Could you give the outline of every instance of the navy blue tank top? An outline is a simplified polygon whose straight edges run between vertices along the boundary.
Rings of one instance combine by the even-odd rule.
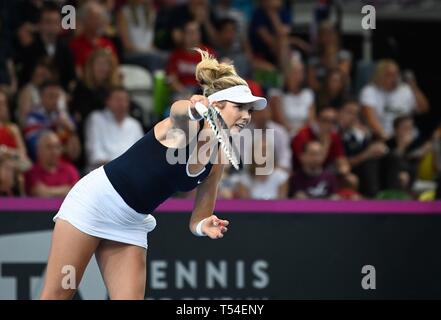
[[[187,173],[187,164],[179,163],[173,164],[169,164],[166,158],[168,150],[176,155],[182,148],[167,148],[156,139],[153,128],[124,153],[115,159],[104,165],[104,170],[108,178],[115,189],[126,203],[133,209],[139,213],[146,214],[151,213],[164,201],[177,192],[186,192],[192,190],[208,176],[212,167],[212,160],[201,170],[199,174],[189,176]],[[191,142],[185,147],[186,159],[188,159],[192,151],[190,147]],[[200,128],[195,139],[199,136],[199,132],[203,129],[204,120],[201,120],[199,124]]]

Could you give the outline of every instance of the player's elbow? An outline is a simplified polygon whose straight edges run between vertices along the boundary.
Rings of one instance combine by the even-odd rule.
[[[190,101],[182,100],[178,100],[172,104],[170,111],[170,118],[175,122],[181,122],[184,120],[188,120],[188,115],[187,117],[188,111],[188,102]]]

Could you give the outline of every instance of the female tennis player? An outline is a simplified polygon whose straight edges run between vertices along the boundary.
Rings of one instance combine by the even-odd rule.
[[[197,140],[196,144],[191,143],[190,131],[199,133],[202,129],[212,129],[209,122],[201,114],[209,120],[207,108],[215,108],[229,129],[238,131],[249,122],[252,110],[266,108],[266,98],[253,96],[245,80],[238,76],[233,65],[220,63],[206,52],[199,50],[203,60],[196,67],[196,78],[202,87],[205,95],[194,95],[188,100],[180,100],[173,103],[169,117],[160,122],[121,156],[83,177],[69,192],[54,219],[55,225],[41,299],[71,299],[91,258],[94,253],[111,299],[145,299],[147,235],[156,225],[156,220],[151,214],[158,205],[177,192],[197,189],[194,208],[190,220],[190,229],[196,236],[207,236],[213,239],[222,238],[227,229],[228,221],[217,218],[213,213],[218,183],[222,174],[223,165],[211,157],[205,162],[187,160],[184,164],[169,164],[167,151],[180,151],[185,148],[189,156],[197,160],[201,158],[192,156],[204,143]],[[66,275],[66,266],[75,267],[75,286],[63,286],[63,279]],[[211,148],[208,152],[217,152],[219,148]],[[197,145],[196,151],[190,149],[190,145]]]

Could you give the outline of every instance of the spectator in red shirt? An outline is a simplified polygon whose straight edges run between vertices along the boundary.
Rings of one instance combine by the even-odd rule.
[[[5,92],[0,89],[0,157],[5,156],[9,157],[14,160],[15,165],[18,170],[22,172],[28,170],[31,165],[31,162],[27,155],[26,148],[20,131],[17,125],[11,122],[9,115],[8,98]]]
[[[199,90],[199,85],[194,75],[195,75],[196,66],[201,60],[200,54],[196,51],[190,49],[197,47],[201,48],[202,47],[212,55],[214,51],[212,49],[202,45],[201,40],[201,35],[198,22],[194,21],[188,21],[184,26],[184,47],[176,49],[172,52],[167,65],[167,73],[172,89],[174,92],[173,99],[184,99],[188,98]]]
[[[45,131],[40,137],[38,142],[37,161],[31,169],[26,173],[25,177],[26,191],[28,195],[42,197],[64,197],[75,183],[79,180],[79,174],[76,168],[72,165],[61,160],[62,150],[61,142],[56,134],[50,131]]]
[[[94,49],[99,48],[107,48],[113,51],[116,57],[117,53],[115,46],[111,40],[103,36],[102,35],[108,22],[107,14],[104,7],[100,4],[96,2],[91,1],[86,3],[80,8],[79,13],[82,33],[73,38],[70,44],[70,48],[74,56],[77,72],[80,76],[82,74],[82,70],[89,56]]]
[[[294,138],[292,142],[293,159],[294,168],[298,168],[300,163],[299,157],[302,153],[305,144],[312,140],[318,140],[323,144],[325,151],[325,156],[326,154],[324,165],[327,167],[334,164],[338,172],[345,166],[348,164],[345,155],[342,140],[336,129],[337,119],[337,113],[333,108],[327,107],[319,111],[317,121],[308,126],[302,128]]]
[[[359,181],[356,175],[352,174],[350,164],[345,154],[342,139],[336,129],[337,121],[337,113],[335,109],[331,107],[326,107],[319,111],[316,122],[300,130],[293,140],[292,145],[294,170],[298,169],[301,163],[299,158],[306,143],[312,140],[318,140],[324,147],[325,156],[324,167],[335,173],[337,176],[340,188],[351,193],[343,197],[348,198],[358,198],[357,192]]]

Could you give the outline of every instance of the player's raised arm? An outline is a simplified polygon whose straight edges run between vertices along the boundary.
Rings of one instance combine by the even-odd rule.
[[[208,106],[209,102],[207,98],[201,95],[194,95],[188,100],[179,100],[173,103],[171,107],[170,114],[170,119],[174,128],[180,129],[186,132],[188,131],[191,121],[196,120],[202,119],[202,117],[195,108],[195,104],[198,102],[204,104],[202,105]]]

